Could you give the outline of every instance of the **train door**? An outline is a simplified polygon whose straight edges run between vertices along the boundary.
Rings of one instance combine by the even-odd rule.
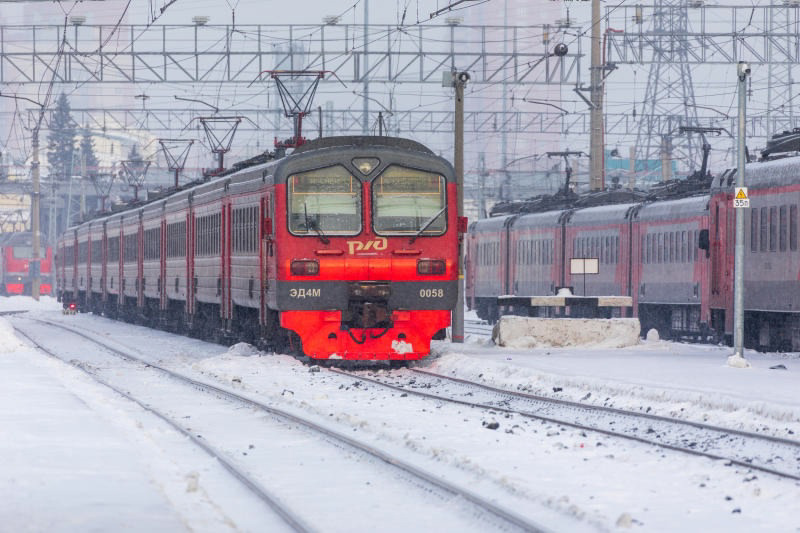
[[[191,202],[185,217],[186,223],[185,243],[186,255],[186,313],[187,317],[193,316],[195,307],[195,300],[197,285],[194,268],[195,238],[194,240],[195,231],[194,214]]]
[[[731,215],[731,210],[727,209],[728,194],[718,194],[713,197],[711,208],[710,235],[709,239],[711,268],[710,270],[711,308],[717,310],[717,318],[712,317],[713,327],[721,333],[723,328],[725,332],[732,332],[732,310],[728,309],[732,303],[732,280],[733,270],[732,266],[733,248],[729,239],[733,233],[734,219]],[[721,321],[724,313],[724,323]]]
[[[268,192],[262,197],[261,202],[260,233],[261,231],[260,248],[260,258],[261,288],[260,294],[261,324],[267,324],[268,309],[270,301],[271,291],[275,291],[271,278],[276,275],[274,247],[275,222],[274,209],[274,197],[272,193]]]
[[[221,233],[220,240],[221,245],[220,249],[221,267],[221,290],[220,313],[223,320],[232,318],[231,299],[231,277],[232,227],[232,208],[230,196],[225,196],[222,201]]]
[[[158,283],[160,304],[159,305],[159,309],[163,311],[167,309],[167,286],[166,269],[167,247],[167,224],[162,211],[162,218],[160,224],[160,233],[161,237],[159,241],[159,276]]]
[[[144,253],[144,240],[143,217],[143,211],[139,210],[138,214],[136,236],[137,234],[137,258],[136,269],[137,281],[136,285],[137,289],[137,307],[141,313],[141,311],[144,305]]]

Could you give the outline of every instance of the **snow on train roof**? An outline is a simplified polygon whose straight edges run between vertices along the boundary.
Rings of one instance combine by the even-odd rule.
[[[630,209],[641,204],[637,203],[628,203],[624,204],[615,204],[592,207],[576,210],[568,223],[573,224],[596,223],[609,222],[621,222],[626,219],[626,215]]]
[[[670,218],[694,216],[703,214],[707,214],[710,195],[692,197],[673,200],[661,201],[644,204],[635,216],[639,220],[654,220],[666,218]]]
[[[476,232],[485,232],[498,231],[502,229],[510,218],[516,215],[506,215],[504,216],[487,218],[478,220],[472,224],[472,229]]]
[[[749,188],[758,189],[776,186],[782,186],[796,184],[800,184],[800,157],[794,156],[768,161],[751,163],[746,165],[745,176],[745,185]],[[714,181],[713,189],[732,192],[735,182],[735,168]]]
[[[538,213],[527,214],[519,217],[514,223],[514,229],[524,229],[528,227],[557,226],[559,225],[559,219],[566,210],[555,210]]]

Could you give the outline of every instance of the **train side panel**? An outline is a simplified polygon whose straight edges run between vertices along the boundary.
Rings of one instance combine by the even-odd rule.
[[[497,296],[509,294],[508,252],[509,248],[508,235],[508,227],[513,222],[515,215],[506,216],[484,219],[477,221],[471,225],[470,247],[471,251],[469,272],[471,292],[469,299],[471,303],[470,309],[475,309],[479,317],[485,320],[495,321],[499,315],[499,310],[497,306]]]
[[[547,212],[521,216],[513,221],[509,228],[509,245],[511,249],[509,265],[510,269],[510,293],[515,296],[535,296],[554,295],[560,282],[560,271],[562,228],[561,219],[564,211],[549,211]]]
[[[631,296],[629,251],[630,247],[631,230],[630,215],[637,204],[618,204],[576,210],[566,224],[565,248],[567,257],[565,259],[566,285],[573,287],[573,294],[581,296]],[[570,274],[570,262],[571,258],[589,258],[598,260],[598,274],[574,275]]]
[[[634,279],[634,300],[644,331],[654,327],[665,337],[692,337],[705,339],[709,334],[710,317],[708,303],[709,290],[707,272],[710,261],[706,250],[699,247],[709,226],[709,214],[708,209],[710,197],[706,195],[684,199],[646,204],[636,213],[634,226],[635,266],[633,273]]]

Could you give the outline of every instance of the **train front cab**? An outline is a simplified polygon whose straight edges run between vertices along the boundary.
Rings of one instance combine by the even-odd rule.
[[[365,149],[351,146],[319,150],[302,157],[294,156],[276,171],[275,212],[281,214],[275,222],[276,283],[271,286],[280,315],[280,325],[296,334],[307,357],[326,359],[359,359],[414,360],[428,355],[433,335],[450,325],[450,316],[456,301],[458,232],[455,183],[450,165],[429,153],[404,151],[401,158],[390,146]]]
[[[2,255],[2,267],[0,271],[2,275],[2,293],[8,295],[32,295],[32,283],[34,270],[32,258],[33,254],[32,237],[29,232],[12,234],[0,251]],[[51,248],[43,245],[40,249],[39,274],[40,283],[39,288],[39,295],[50,295],[53,287],[53,253]]]

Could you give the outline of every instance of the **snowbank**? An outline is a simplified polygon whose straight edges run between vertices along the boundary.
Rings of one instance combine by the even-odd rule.
[[[639,342],[640,324],[638,318],[596,319],[565,318],[557,319],[506,316],[501,318],[494,328],[492,338],[497,345],[517,349],[544,347],[585,346],[595,346],[605,348],[620,348],[635,345]]]
[[[0,318],[0,353],[7,353],[16,351],[23,345],[14,332],[14,330],[10,323],[5,318]]]

